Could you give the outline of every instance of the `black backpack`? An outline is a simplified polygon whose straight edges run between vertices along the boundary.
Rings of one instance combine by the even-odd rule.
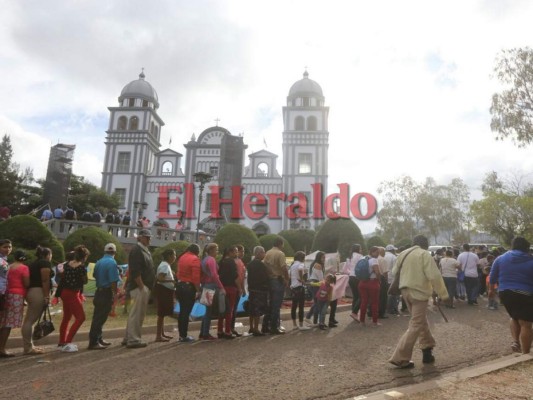
[[[124,215],[123,219],[122,220],[122,224],[125,225],[130,225],[131,221],[131,217],[128,215]]]
[[[67,209],[66,213],[65,214],[65,219],[69,220],[73,220],[75,215],[75,214],[73,209]]]
[[[121,218],[120,214],[116,214],[114,217],[114,224],[120,224],[121,222]]]
[[[114,219],[114,215],[112,213],[108,213],[106,216],[105,221],[105,223],[113,223]]]

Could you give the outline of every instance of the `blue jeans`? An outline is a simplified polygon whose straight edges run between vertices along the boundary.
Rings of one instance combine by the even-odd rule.
[[[285,289],[285,285],[280,279],[276,278],[270,279],[271,313],[270,326],[270,330],[274,330],[278,329],[279,325],[280,317],[280,311],[284,296]]]
[[[209,334],[211,322],[212,306],[206,306],[206,310],[205,314],[202,319],[201,325],[200,336],[208,336]],[[217,289],[217,284],[213,283],[202,284],[202,288],[213,289]]]
[[[468,303],[471,304],[477,302],[477,299],[479,291],[479,278],[477,277],[465,277],[464,281],[466,289],[467,299],[468,297]]]
[[[329,301],[317,301],[316,306],[319,311],[319,324],[321,325],[325,325],[325,319],[328,307]]]
[[[306,319],[310,319],[312,315],[313,317],[313,323],[317,323],[320,310],[317,304],[318,300],[316,298],[316,293],[318,292],[319,286],[309,286],[309,290],[312,296],[313,302],[313,304],[306,314]]]

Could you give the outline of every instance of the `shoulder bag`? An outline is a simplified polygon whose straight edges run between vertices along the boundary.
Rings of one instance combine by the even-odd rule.
[[[394,278],[394,279],[389,288],[387,294],[393,296],[399,296],[401,293],[399,286],[401,269],[405,260],[410,253],[415,249],[413,248],[407,253],[406,254],[399,266],[398,271]]]
[[[48,335],[53,332],[55,328],[51,319],[50,311],[48,305],[43,307],[43,311],[37,323],[34,328],[32,336],[33,340],[38,340]]]

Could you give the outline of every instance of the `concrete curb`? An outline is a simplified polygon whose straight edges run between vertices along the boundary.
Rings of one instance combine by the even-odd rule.
[[[381,390],[376,392],[358,396],[346,400],[387,400],[404,398],[410,395],[435,389],[441,389],[461,383],[469,379],[474,378],[492,372],[506,368],[526,361],[533,360],[533,355],[513,354],[499,359],[486,362],[444,375],[440,378],[416,384],[403,386],[398,388]]]
[[[39,346],[57,344],[59,340],[59,325],[63,314],[57,314],[57,318],[53,320],[56,331],[48,336],[35,342],[35,346]],[[112,329],[105,329],[105,324],[103,332],[106,339],[110,339],[123,338],[125,333],[125,327]],[[84,323],[84,330],[80,330],[75,337],[76,342],[89,342],[89,330],[91,321],[86,320]],[[10,350],[23,347],[22,337],[18,336],[10,336],[6,347]],[[168,331],[177,327],[177,320],[167,316],[165,327]],[[155,334],[157,328],[154,324],[149,326],[143,326],[142,331],[143,335]],[[199,331],[201,326],[201,320],[197,320],[189,323],[189,331]],[[290,309],[285,308],[281,310],[281,318],[283,321],[290,320]],[[343,304],[337,306],[337,312],[347,311],[351,309],[351,304]],[[247,325],[249,321],[249,317],[238,317],[236,321]],[[211,320],[216,322],[216,319]]]

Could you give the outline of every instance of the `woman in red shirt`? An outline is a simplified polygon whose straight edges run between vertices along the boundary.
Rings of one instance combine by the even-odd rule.
[[[5,308],[0,321],[0,358],[5,357],[11,357],[15,354],[6,351],[5,347],[12,328],[20,328],[22,324],[24,301],[29,283],[29,268],[24,263],[26,256],[25,252],[21,250],[14,251],[14,258],[15,262],[10,265],[7,276],[7,284]]]
[[[198,244],[191,244],[177,260],[177,275],[178,281],[176,289],[176,294],[180,307],[180,311],[178,319],[179,342],[190,342],[194,341],[194,337],[186,335],[188,334],[189,317],[195,302],[200,293],[200,286],[201,268],[199,256],[200,250]]]
[[[65,263],[61,279],[61,297],[63,305],[63,318],[60,326],[59,345],[64,352],[78,352],[77,346],[72,343],[74,337],[78,330],[85,320],[86,316],[83,307],[83,287],[87,282],[87,274],[85,264],[90,253],[88,249],[83,245],[78,245],[73,249],[74,259]],[[71,318],[74,317],[74,322],[69,326]]]

